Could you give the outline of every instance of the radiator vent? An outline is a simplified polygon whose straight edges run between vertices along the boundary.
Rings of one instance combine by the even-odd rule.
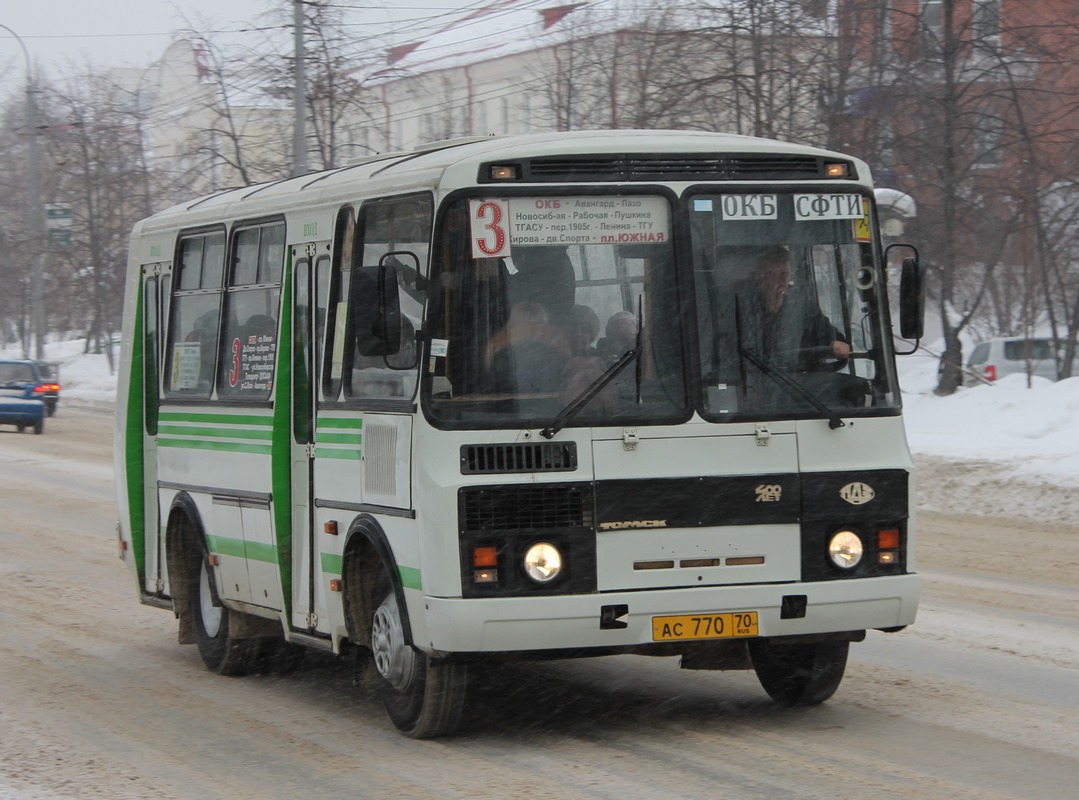
[[[394,496],[397,492],[396,473],[397,429],[391,425],[370,424],[364,427],[364,490],[366,495]]]
[[[461,474],[483,474],[574,471],[577,467],[577,451],[575,442],[554,443],[541,441],[540,443],[510,444],[466,445],[461,447]]]
[[[591,527],[593,518],[591,484],[524,484],[462,488],[459,495],[461,528],[466,532],[487,531],[515,531]]]
[[[828,178],[825,172],[825,159],[815,156],[801,156],[765,154],[694,154],[659,156],[623,154],[590,156],[564,156],[532,159],[520,162],[522,180],[526,182],[541,182],[584,181],[595,182],[626,181],[631,182],[680,180],[697,182],[759,180],[823,180]],[[485,166],[480,173],[481,183],[489,170]],[[853,164],[848,164],[848,175],[855,175]]]

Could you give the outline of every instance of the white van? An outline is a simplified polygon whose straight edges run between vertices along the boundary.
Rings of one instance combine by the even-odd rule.
[[[1058,379],[1057,367],[1052,338],[1030,338],[1014,337],[1010,338],[994,338],[977,344],[967,362],[964,383],[971,386],[994,381],[1011,374],[1028,374],[1043,377],[1053,381]],[[1073,374],[1077,374],[1073,366]]]

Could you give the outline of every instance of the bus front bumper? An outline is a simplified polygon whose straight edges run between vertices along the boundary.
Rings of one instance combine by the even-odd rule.
[[[425,596],[417,592],[408,600],[418,602],[419,608],[410,608],[414,643],[421,649],[436,654],[497,653],[528,653],[563,649],[624,648],[655,644],[652,618],[708,614],[756,612],[760,637],[785,636],[898,628],[914,622],[921,583],[919,574],[888,577],[808,583],[723,586],[545,597],[465,599]],[[804,601],[804,614],[790,618],[792,608],[799,613]]]

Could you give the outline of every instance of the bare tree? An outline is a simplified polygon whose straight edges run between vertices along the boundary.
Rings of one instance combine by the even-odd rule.
[[[961,384],[961,334],[970,327],[1001,333],[1027,333],[1054,316],[1048,294],[1049,260],[1044,257],[1038,212],[1051,161],[1060,160],[1060,147],[1047,147],[1075,110],[1048,100],[1052,79],[1069,50],[1046,40],[1047,29],[1074,26],[1073,21],[1001,17],[999,4],[952,0],[918,4],[906,0],[843,0],[835,66],[825,111],[830,141],[893,173],[896,186],[916,196],[920,215],[908,232],[917,240],[930,267],[944,344],[939,392],[948,394]]]
[[[373,47],[369,37],[356,35],[356,26],[349,24],[348,9],[337,4],[306,2],[303,6],[306,86],[305,107],[309,163],[317,169],[330,169],[340,166],[350,159],[367,154],[363,145],[357,143],[352,136],[354,126],[371,122],[374,100],[367,84],[376,67],[375,54],[380,52],[379,41]],[[250,50],[245,57],[248,64],[246,72],[257,79],[268,102],[276,107],[287,108],[291,120],[295,73],[294,53],[283,53],[284,43],[266,43],[257,50]],[[292,8],[281,7],[267,13],[267,18],[282,28],[291,28],[293,23]]]
[[[0,156],[6,168],[0,174],[0,249],[9,256],[0,260],[0,284],[5,288],[0,293],[0,344],[23,343],[25,353],[30,346],[30,272],[34,248],[31,222],[27,214],[35,212],[30,207],[25,187],[28,183],[27,167],[29,160],[26,154],[30,132],[26,124],[24,98],[15,94],[0,108]]]
[[[55,317],[66,311],[67,320],[55,319],[53,328],[83,323],[88,347],[113,357],[108,345],[121,315],[127,245],[133,223],[145,210],[139,194],[130,188],[145,185],[141,153],[143,144],[129,111],[111,82],[102,77],[90,76],[73,80],[63,89],[53,91],[49,108],[51,120],[46,140],[52,163],[51,194],[64,197],[71,206],[73,222],[71,245],[54,254],[50,294]]]

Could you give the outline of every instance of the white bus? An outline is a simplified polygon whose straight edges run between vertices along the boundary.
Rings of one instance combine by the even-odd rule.
[[[843,676],[849,643],[912,623],[920,590],[915,567],[914,488],[895,368],[887,272],[867,165],[847,155],[760,139],[707,133],[604,131],[453,141],[277,182],[228,190],[168,209],[136,224],[131,238],[116,422],[119,543],[143,601],[177,615],[181,643],[195,643],[208,669],[234,675],[293,660],[308,647],[356,655],[398,729],[416,738],[449,733],[460,720],[470,665],[484,660],[628,653],[679,657],[683,669],[754,669],[767,693],[783,703],[819,703],[832,695]],[[909,339],[921,335],[920,269],[915,256],[903,262],[901,332]]]

